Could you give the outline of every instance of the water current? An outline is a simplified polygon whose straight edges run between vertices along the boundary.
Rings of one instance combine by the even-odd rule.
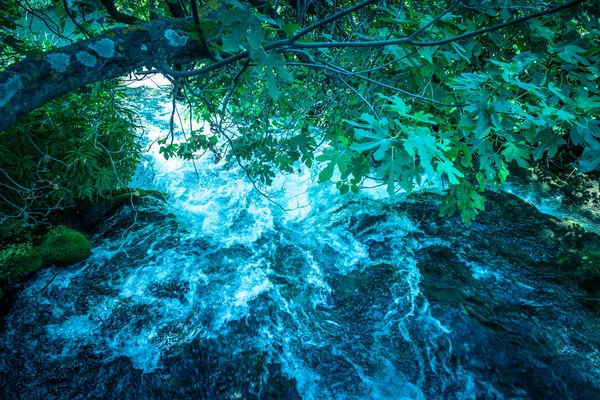
[[[275,199],[286,211],[256,192],[238,168],[225,168],[208,155],[194,164],[174,159],[164,160],[154,145],[132,186],[161,190],[169,195],[167,203],[152,199],[136,207],[126,206],[99,225],[92,239],[93,253],[87,261],[68,268],[43,270],[23,287],[3,324],[0,339],[0,396],[25,399],[394,399],[599,398],[598,320],[574,300],[578,292],[551,280],[542,282],[517,260],[503,259],[477,238],[492,234],[477,226],[448,235],[448,221],[434,225],[428,218],[436,207],[390,197],[376,189],[354,196],[339,197],[332,185],[315,185],[312,171],[277,178]],[[165,136],[170,112],[165,99],[148,90],[145,97],[156,103],[145,119],[148,141]]]

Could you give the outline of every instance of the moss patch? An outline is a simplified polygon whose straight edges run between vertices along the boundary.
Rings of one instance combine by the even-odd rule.
[[[166,201],[167,197],[167,194],[156,190],[136,189],[130,189],[122,193],[114,196],[110,201],[112,206],[116,207],[131,203],[138,204],[139,200],[145,197],[153,197],[162,201]]]
[[[600,314],[600,255],[591,253],[568,253],[559,257],[553,259],[554,264],[568,280],[582,288],[588,295],[577,300],[588,309]]]
[[[82,204],[79,208],[66,212],[63,216],[63,220],[66,225],[74,226],[84,231],[90,231],[103,219],[115,212],[119,207],[131,204],[135,205],[139,204],[147,198],[152,197],[164,202],[166,201],[167,195],[161,192],[155,190],[133,189],[128,188],[122,191],[116,192],[111,196],[91,206]]]
[[[60,266],[65,266],[72,265],[84,260],[90,256],[91,252],[91,246],[89,241],[85,235],[75,230],[64,227],[57,227],[50,231],[46,239],[41,246],[40,251],[42,261],[45,266],[53,265]]]
[[[0,282],[15,283],[23,280],[43,267],[42,261],[39,250],[26,243],[11,245],[0,252]]]

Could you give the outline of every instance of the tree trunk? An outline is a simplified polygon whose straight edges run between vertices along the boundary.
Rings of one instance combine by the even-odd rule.
[[[48,52],[30,56],[0,72],[0,133],[20,118],[50,101],[88,84],[121,76],[144,66],[156,66],[191,63],[208,57],[202,42],[191,38],[189,32],[193,32],[194,27],[192,17],[183,19],[160,19],[123,28],[117,28],[87,40],[74,43]]]

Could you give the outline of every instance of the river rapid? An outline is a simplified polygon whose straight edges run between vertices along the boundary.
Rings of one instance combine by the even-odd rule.
[[[338,196],[333,185],[315,185],[312,171],[277,178],[275,204],[258,194],[238,168],[225,168],[206,155],[194,164],[172,159],[165,161],[152,146],[132,186],[160,190],[170,195],[166,203],[150,197],[137,206],[125,206],[98,225],[92,238],[93,252],[88,260],[68,268],[49,268],[21,286],[10,312],[0,323],[0,396],[9,399],[560,399],[600,399],[600,332],[597,278],[564,272],[586,267],[587,257],[600,249],[597,235],[542,213],[513,195],[490,193],[489,210],[468,230],[455,218],[438,218],[439,197],[424,195],[414,199],[390,198],[376,188],[356,196]],[[149,90],[142,95],[152,105],[144,111],[148,142],[166,135],[170,110],[157,92]]]

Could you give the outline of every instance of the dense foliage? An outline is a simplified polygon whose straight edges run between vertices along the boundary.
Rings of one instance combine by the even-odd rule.
[[[240,165],[259,190],[270,184],[277,173],[295,173],[300,163],[319,166],[319,181],[334,181],[342,195],[375,184],[386,185],[388,194],[441,184],[448,191],[440,212],[449,216],[459,209],[463,221],[468,225],[484,207],[484,191],[506,182],[511,164],[526,168],[535,164],[558,167],[573,173],[595,173],[600,167],[600,92],[598,88],[600,50],[599,5],[592,1],[558,1],[551,4],[525,0],[405,1],[377,1],[353,2],[252,0],[156,2],[137,3],[104,0],[100,3],[76,1],[61,14],[63,23],[72,18],[83,34],[111,37],[104,29],[118,22],[140,26],[163,17],[189,20],[188,28],[167,31],[170,48],[199,42],[204,50],[193,60],[170,65],[154,64],[146,66],[173,78],[174,94],[182,95],[195,119],[210,123],[211,133],[195,132],[183,143],[172,140],[172,131],[161,142],[163,155],[193,158],[201,151],[210,151]]]
[[[50,102],[29,114],[0,133],[0,185],[2,189],[0,197],[0,220],[17,217],[30,222],[41,222],[52,210],[71,206],[76,202],[92,202],[107,196],[120,187],[126,187],[135,171],[140,155],[136,114],[126,102],[124,87],[114,80],[90,85]],[[21,40],[19,47],[6,47],[2,53],[2,59],[5,65],[17,62],[26,55],[37,54],[50,47],[49,43],[32,40]],[[0,19],[8,27],[17,27],[12,19]],[[13,9],[10,15],[14,16],[17,9]]]
[[[124,105],[124,93],[114,88],[112,84],[97,84],[56,100],[30,114],[0,134],[0,171],[0,184],[4,189],[2,195],[2,215],[9,216],[31,217],[36,219],[52,208],[69,206],[74,200],[93,201],[108,195],[117,188],[126,186],[134,173],[139,156],[135,118],[133,112]]]

